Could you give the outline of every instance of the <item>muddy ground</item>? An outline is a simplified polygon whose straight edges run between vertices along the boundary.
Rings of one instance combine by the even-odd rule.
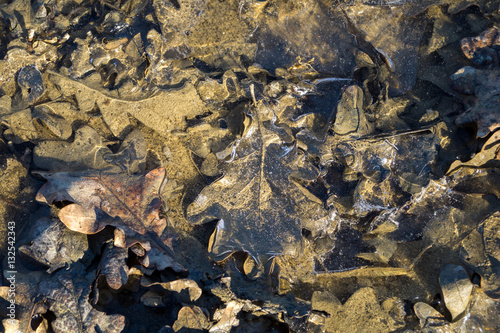
[[[463,332],[500,330],[500,177],[500,12],[496,1],[428,0],[424,1],[124,0],[112,2],[89,0],[0,0],[0,252],[3,270],[0,291],[0,316],[4,332]]]

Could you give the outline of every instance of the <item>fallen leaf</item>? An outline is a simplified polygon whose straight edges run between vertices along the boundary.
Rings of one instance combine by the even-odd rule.
[[[102,137],[90,126],[84,126],[75,131],[74,141],[70,143],[63,141],[45,141],[41,142],[35,147],[33,157],[34,162],[37,167],[48,170],[52,172],[61,171],[71,171],[92,169],[101,170],[114,168],[119,171],[116,165],[106,161],[105,157],[112,154],[112,151],[108,148],[106,140]]]
[[[452,320],[454,320],[465,311],[470,301],[470,297],[473,289],[473,285],[470,281],[468,274],[462,266],[448,264],[441,269],[439,280],[443,294],[444,301],[447,308],[450,312],[452,316]]]
[[[369,134],[373,131],[373,124],[369,122],[363,108],[363,91],[359,86],[353,85],[346,88],[338,105],[337,106],[337,112],[333,129],[336,134],[342,135],[346,135],[348,134],[362,136]]]
[[[39,138],[39,134],[32,121],[32,113],[30,109],[24,109],[24,110],[5,115],[1,117],[2,124],[9,127],[3,134],[7,138],[17,144],[19,144],[28,141],[35,141]]]
[[[352,332],[364,331],[369,332],[391,332],[404,326],[404,311],[402,317],[396,321],[391,317],[387,310],[381,304],[374,289],[366,287],[358,290],[342,305],[338,299],[334,296],[328,301],[320,298],[328,295],[315,293],[313,297],[313,307],[321,309],[320,311],[327,313],[329,316],[324,316],[322,321],[316,317],[312,316],[313,321],[309,320],[309,331],[322,328],[318,331],[339,332],[343,331]]]
[[[236,301],[229,301],[226,306],[225,309],[215,313],[214,316],[214,320],[218,320],[217,324],[216,324],[208,331],[211,333],[230,333],[232,326],[239,326],[239,321],[237,318],[237,316],[242,309],[244,305],[243,303]]]
[[[357,30],[362,31],[364,39],[373,45],[382,60],[383,58],[391,71],[389,78],[389,93],[393,95],[400,95],[412,88],[416,81],[419,57],[418,56],[418,48],[426,27],[427,18],[422,16],[412,17],[412,14],[407,6],[373,6],[370,4],[358,4],[354,6],[345,5],[344,9],[347,16]],[[383,20],[377,19],[381,16],[387,18]]]
[[[463,38],[460,43],[461,44],[461,48],[465,56],[469,59],[473,59],[476,52],[483,49],[494,46],[498,46],[500,43],[500,32],[496,27],[492,27],[482,32],[479,36]]]
[[[202,294],[202,290],[195,281],[188,279],[182,279],[176,280],[169,282],[152,282],[147,279],[143,277],[141,281],[142,286],[151,288],[156,290],[161,289],[167,291],[175,292],[179,301],[186,303],[190,302],[194,302],[200,298]]]
[[[448,322],[446,320],[444,316],[431,306],[428,304],[423,302],[419,302],[414,305],[414,310],[416,315],[420,321],[420,326],[423,330],[429,327],[438,327],[447,326]]]
[[[475,169],[500,166],[500,162],[498,156],[498,151],[500,148],[500,131],[496,131],[496,132],[492,134],[484,144],[480,151],[473,156],[469,161],[463,162],[459,160],[455,160],[451,165],[447,173],[448,176],[456,173],[460,170],[462,175],[472,173]],[[461,170],[463,168],[471,170]]]
[[[48,310],[52,311],[56,318],[51,324],[55,333],[77,333],[84,332],[95,333],[102,332],[115,333],[122,332],[125,326],[125,317],[121,315],[108,315],[93,308],[88,301],[91,288],[91,283],[84,278],[80,278],[76,279],[66,273],[57,274],[51,278],[43,281],[38,285],[39,295],[39,299],[38,303],[44,303],[48,305]]]
[[[398,207],[406,200],[400,189],[411,194],[417,193],[432,180],[438,153],[439,144],[438,137],[429,130],[423,130],[419,133],[411,131],[388,135],[338,141],[337,136],[327,137],[329,141],[327,154],[331,152],[338,162],[345,166],[343,181],[345,187],[349,182],[357,181],[352,203],[345,204],[337,194],[338,182],[331,184],[332,190],[331,203],[337,208],[340,214],[351,216],[365,216],[370,213],[384,210],[393,207]]]
[[[37,315],[36,313],[38,309],[44,309],[43,305],[37,307],[33,302],[37,295],[38,291],[37,285],[42,281],[47,279],[48,274],[42,270],[32,271],[27,271],[19,262],[16,273],[8,273],[4,270],[3,278],[9,282],[15,280],[15,307],[10,306],[12,298],[9,294],[10,290],[10,286],[0,286],[0,300],[2,305],[5,305],[0,313],[3,319],[2,323],[4,326],[5,333],[33,332],[36,328],[36,333],[46,332],[41,327],[39,332],[36,325],[32,325],[32,318]],[[15,314],[15,319],[9,318],[10,313]],[[42,327],[46,323],[42,323]]]
[[[169,306],[164,301],[166,295],[164,293],[152,290],[148,290],[147,292],[142,295],[140,301],[146,306],[154,308],[165,307]]]
[[[485,294],[494,299],[500,299],[500,231],[500,212],[495,212],[480,223],[476,229],[472,232],[463,240],[460,254],[463,261],[474,269],[477,273],[481,275],[481,286]]]
[[[165,176],[165,169],[157,168],[144,175],[134,175],[93,172],[74,174],[63,172],[54,173],[40,172],[37,173],[48,180],[37,193],[37,201],[51,205],[55,202],[67,201],[72,203],[63,207],[59,212],[59,219],[71,230],[88,234],[93,234],[98,232],[108,225],[115,227],[115,245],[120,247],[127,248],[134,244],[139,243],[147,251],[142,263],[147,267],[155,267],[160,270],[170,266],[181,271],[180,266],[172,259],[173,253],[170,248],[173,236],[171,232],[166,229],[166,219],[158,217],[161,204],[159,196]]]
[[[315,69],[324,73],[335,73],[340,76],[349,77],[354,66],[354,52],[358,47],[356,37],[345,28],[348,24],[348,20],[340,6],[329,6],[320,2],[307,3],[303,2],[298,2],[291,6],[276,6],[272,13],[263,6],[254,4],[252,11],[255,17],[256,37],[259,42],[255,57],[255,61],[264,68],[272,72],[279,67],[289,67],[293,70],[308,69],[312,67],[310,63],[306,64],[294,64],[296,59],[305,59],[304,63],[310,60]]]
[[[260,257],[267,258],[289,252],[298,254],[297,245],[301,240],[301,232],[307,222],[312,224],[326,215],[322,202],[308,191],[300,182],[304,179],[314,180],[318,175],[314,167],[307,161],[307,157],[298,150],[296,143],[289,127],[278,122],[274,111],[264,100],[248,111],[244,132],[241,138],[229,149],[220,153],[218,157],[223,157],[222,153],[229,154],[231,158],[223,164],[224,176],[203,189],[196,199],[187,209],[188,220],[194,223],[202,223],[219,219],[210,247],[211,254],[217,260],[223,259],[233,252],[240,250],[247,252],[260,264]]]
[[[31,233],[33,241],[30,245],[24,245],[19,247],[19,251],[22,256],[30,262],[39,264],[43,267],[48,267],[48,272],[50,273],[58,269],[81,259],[84,255],[88,248],[87,236],[70,230],[56,218],[51,218],[45,217],[37,220],[32,228]]]
[[[461,69],[454,74],[450,78],[455,85],[454,90],[467,90],[473,93],[477,98],[474,105],[456,118],[456,124],[461,125],[473,122],[477,124],[477,137],[485,137],[490,133],[500,128],[500,69],[494,68],[483,70],[466,67]],[[460,84],[460,77],[468,75],[467,83]]]
[[[123,248],[117,247],[111,242],[107,243],[100,261],[98,269],[101,275],[105,276],[106,280],[108,284],[111,288],[116,290],[121,288],[127,282],[128,278],[128,273],[129,269],[127,265],[126,260],[128,257],[128,250]]]
[[[415,313],[420,320],[420,324],[422,331],[429,332],[470,332],[479,330],[495,332],[500,329],[500,315],[498,311],[498,302],[490,298],[480,289],[476,288],[471,297],[470,305],[471,303],[470,311],[459,319],[453,322],[448,322],[443,315],[431,306],[425,303],[421,302],[416,303],[414,307]]]
[[[186,306],[180,309],[178,314],[178,318],[175,322],[172,327],[175,332],[187,332],[191,330],[206,330],[210,325],[207,316],[204,311],[200,307],[196,306]]]
[[[36,66],[26,66],[21,69],[18,74],[17,79],[18,84],[22,90],[23,97],[27,99],[29,104],[32,105],[41,97],[44,92],[44,86],[41,73]]]
[[[183,130],[187,127],[186,118],[193,118],[204,113],[205,107],[192,83],[186,83],[181,89],[160,90],[151,96],[134,96],[137,100],[128,100],[118,96],[107,95],[95,89],[56,73],[51,73],[50,79],[59,87],[64,96],[76,96],[80,110],[84,112],[90,111],[97,104],[102,114],[104,120],[115,137],[122,139],[126,137],[131,127],[128,115],[132,116],[161,135],[166,136],[173,130]]]

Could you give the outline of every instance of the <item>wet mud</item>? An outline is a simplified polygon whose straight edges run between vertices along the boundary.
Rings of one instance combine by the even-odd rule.
[[[500,331],[500,156],[500,12],[496,0],[365,1],[187,0],[124,0],[112,2],[88,0],[0,0],[0,256],[2,263],[0,294],[0,325],[5,332],[453,332]]]

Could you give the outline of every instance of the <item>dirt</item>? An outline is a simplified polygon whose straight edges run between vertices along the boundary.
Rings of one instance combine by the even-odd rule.
[[[4,332],[418,332],[500,330],[499,235],[500,194],[498,190],[500,107],[499,101],[500,13],[494,1],[424,1],[124,0],[120,1],[68,0],[48,1],[0,0],[0,255],[3,265],[0,293],[0,315]]]

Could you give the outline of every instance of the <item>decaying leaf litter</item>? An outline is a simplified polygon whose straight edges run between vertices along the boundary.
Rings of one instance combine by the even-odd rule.
[[[16,221],[16,319],[8,318],[9,292],[6,237],[2,241],[3,269],[0,302],[4,332],[165,332],[194,331],[227,332],[450,331],[499,330],[499,174],[499,9],[495,1],[254,1],[132,0],[113,3],[98,1],[0,1],[0,99],[2,178],[1,231],[6,235],[9,221]]]

